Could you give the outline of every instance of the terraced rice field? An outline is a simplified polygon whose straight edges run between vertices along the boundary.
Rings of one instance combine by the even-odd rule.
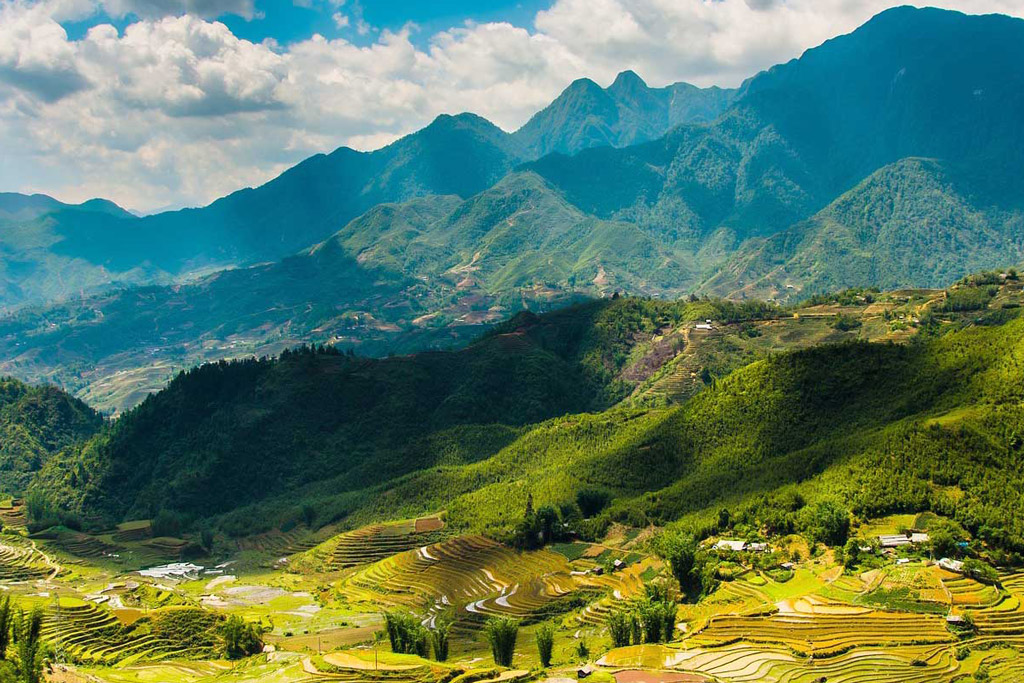
[[[941,570],[940,577],[944,588],[949,594],[951,603],[955,606],[983,606],[995,604],[1000,598],[1000,593],[995,587],[982,584],[965,576]]]
[[[6,538],[0,542],[0,581],[9,582],[28,581],[46,578],[54,572],[55,567],[49,563],[45,555],[26,543]]]
[[[341,534],[333,541],[335,545],[330,557],[326,564],[328,569],[334,570],[372,563],[399,553],[439,542],[444,536],[443,523],[439,518],[432,517],[389,524],[381,524],[365,527]]]
[[[253,551],[281,556],[285,556],[306,551],[314,547],[318,542],[307,531],[300,529],[294,529],[287,532],[275,531],[244,537],[236,540],[236,547],[241,551]]]
[[[0,521],[4,526],[13,527],[23,527],[27,524],[27,520],[23,505],[10,505],[12,506],[0,508]]]
[[[79,558],[97,558],[111,555],[124,551],[122,547],[110,544],[94,536],[81,533],[62,534],[53,541],[53,545],[67,553]]]
[[[944,619],[936,616],[894,612],[870,611],[859,614],[779,613],[766,616],[721,615],[711,617],[706,628],[702,629],[692,640],[696,644],[707,646],[723,645],[739,641],[777,644],[814,656],[829,656],[844,652],[854,647],[873,646],[891,646],[950,642],[953,638],[946,628]]]
[[[141,627],[138,621],[134,626],[126,626],[107,608],[88,602],[66,599],[46,607],[42,636],[53,647],[58,658],[78,663],[110,665],[138,660],[153,661],[172,658],[191,658],[213,655],[215,640],[211,639],[190,642],[180,637],[163,623],[173,621],[172,610],[179,610],[177,617],[197,615],[199,619],[212,625],[214,619],[213,615],[204,615],[194,608],[168,608],[153,612],[156,620]]]
[[[111,537],[113,542],[118,543],[123,543],[144,541],[152,536],[151,520],[136,520],[119,524],[116,530]]]
[[[587,605],[579,614],[578,623],[582,626],[590,626],[599,627],[603,626],[608,615],[618,602],[642,595],[645,582],[643,576],[656,562],[649,558],[634,564],[619,572],[599,576],[590,574],[575,578],[581,588],[603,590],[607,592],[606,596]]]
[[[360,570],[340,584],[339,591],[352,602],[414,609],[432,614],[455,607],[465,628],[472,629],[488,615],[501,614],[525,618],[555,600],[570,593],[578,587],[564,556],[547,550],[520,553],[482,536],[464,536],[395,555]]]
[[[679,652],[670,664],[674,669],[701,673],[729,683],[817,683],[824,680],[830,683],[870,683],[883,680],[889,683],[938,683],[951,680],[959,667],[949,646],[911,647],[895,649],[859,648],[843,654],[822,659],[797,657],[785,648],[767,648],[744,643],[718,648],[699,648]]]

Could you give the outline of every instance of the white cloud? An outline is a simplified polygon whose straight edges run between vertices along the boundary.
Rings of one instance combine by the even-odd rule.
[[[881,0],[560,0],[538,15],[531,30],[502,23],[469,24],[431,36],[425,48],[411,43],[408,30],[382,33],[368,46],[316,36],[282,48],[271,41],[255,44],[238,38],[223,24],[202,18],[225,13],[252,14],[252,0],[101,0],[107,13],[144,16],[120,33],[109,25],[94,26],[81,40],[70,40],[57,21],[94,14],[100,0],[0,0],[0,190],[49,192],[69,201],[104,195],[135,209],[203,203],[245,185],[261,183],[307,155],[344,144],[374,149],[429,122],[436,114],[475,111],[511,131],[552,98],[573,79],[584,75],[606,84],[622,69],[633,68],[655,86],[683,79],[700,84],[734,85],[762,68],[788,59],[834,35],[848,31],[896,1]],[[996,11],[1024,16],[1020,0],[935,0],[932,4],[978,13]],[[362,19],[358,3],[329,3],[358,33]]]

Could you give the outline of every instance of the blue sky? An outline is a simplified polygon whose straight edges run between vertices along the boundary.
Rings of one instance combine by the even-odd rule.
[[[230,13],[224,13],[208,17],[225,23],[236,36],[256,43],[271,38],[283,45],[306,39],[316,33],[331,38],[343,38],[355,44],[371,44],[382,30],[398,31],[411,22],[417,28],[411,35],[411,40],[422,47],[432,35],[467,23],[507,22],[520,27],[530,27],[537,12],[550,6],[554,0],[347,0],[339,6],[329,0],[254,0],[254,16],[246,17]],[[90,27],[108,22],[120,30],[140,18],[135,13],[114,17],[101,10],[84,19],[61,22],[71,39],[80,39]],[[336,12],[349,19],[348,25],[339,27],[335,19]]]

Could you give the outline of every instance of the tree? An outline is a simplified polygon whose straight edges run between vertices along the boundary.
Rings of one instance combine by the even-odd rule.
[[[402,612],[386,612],[384,615],[386,631],[389,639],[392,651],[399,654],[416,654],[425,657],[429,654],[430,642],[429,633],[416,617],[410,614]]]
[[[857,564],[859,557],[859,544],[856,538],[849,538],[843,550],[844,560],[844,567],[851,568]]]
[[[430,629],[430,642],[435,660],[442,663],[448,659],[449,643],[449,634],[452,621],[446,617],[439,617],[435,620],[433,628]]]
[[[729,528],[731,517],[730,511],[726,508],[721,508],[718,513],[718,530],[725,530]]]
[[[5,595],[0,601],[0,660],[6,659],[6,652],[10,641],[13,625],[13,613],[10,596]]]
[[[485,634],[490,645],[495,664],[499,666],[509,667],[512,663],[519,626],[518,620],[502,617],[488,619],[485,626]]]
[[[550,623],[544,623],[539,626],[536,632],[536,639],[540,661],[543,668],[549,667],[551,663],[553,648],[555,629]]]
[[[714,577],[715,569],[715,560],[699,547],[696,541],[691,535],[677,534],[664,534],[656,540],[656,549],[659,555],[668,562],[671,570],[687,600],[694,602],[713,591],[717,584]]]
[[[633,628],[633,615],[625,610],[615,610],[609,614],[606,621],[613,647],[624,647],[630,645]]]
[[[937,520],[929,528],[929,540],[933,555],[938,558],[947,557],[956,557],[962,554],[959,543],[967,540],[967,534],[961,526],[952,520]]]
[[[200,533],[200,544],[208,553],[212,550],[214,542],[214,534],[212,530],[208,528],[203,528]]]
[[[232,615],[220,626],[219,630],[223,643],[224,656],[229,659],[238,659],[259,653],[263,649],[262,634],[262,629],[259,625],[248,623],[240,615]]]
[[[18,660],[17,669],[19,678],[22,683],[42,683],[45,654],[42,646],[41,635],[43,616],[42,610],[37,606],[28,614],[22,613],[17,625],[16,634]]]

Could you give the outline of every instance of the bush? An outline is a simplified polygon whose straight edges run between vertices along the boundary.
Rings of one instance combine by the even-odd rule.
[[[511,666],[515,648],[519,625],[518,620],[503,617],[489,619],[485,626],[485,634],[490,645],[493,657],[496,665],[507,667]]]
[[[248,623],[240,615],[230,615],[219,630],[222,639],[224,656],[228,659],[238,659],[256,654],[262,651],[263,646],[262,637],[262,628],[257,624]]]
[[[536,630],[536,639],[539,657],[542,667],[546,668],[550,666],[552,657],[555,628],[549,623],[544,623]]]

